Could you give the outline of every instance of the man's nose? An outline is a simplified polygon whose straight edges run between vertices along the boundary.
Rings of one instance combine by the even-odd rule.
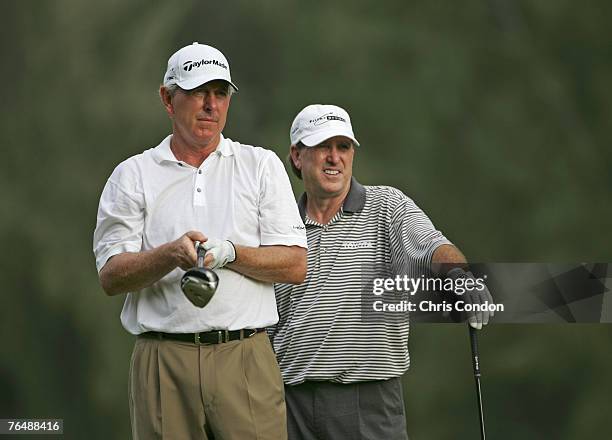
[[[214,93],[206,93],[204,97],[204,109],[207,111],[212,111],[216,109],[217,107],[217,99]]]
[[[339,162],[340,159],[339,152],[338,148],[335,146],[330,146],[328,150],[328,161],[331,163],[335,163]]]

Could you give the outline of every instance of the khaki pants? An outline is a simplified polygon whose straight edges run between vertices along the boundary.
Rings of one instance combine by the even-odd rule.
[[[188,440],[192,439],[241,440],[282,440],[287,438],[284,392],[281,375],[266,332],[261,332],[248,339],[213,345],[197,345],[191,343],[138,337],[132,355],[129,379],[130,412],[133,438],[137,440]]]

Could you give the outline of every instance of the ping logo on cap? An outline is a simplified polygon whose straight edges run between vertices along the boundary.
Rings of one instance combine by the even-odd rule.
[[[303,108],[294,119],[290,131],[290,139],[292,145],[302,144],[309,147],[317,145],[326,140],[336,136],[343,136],[348,138],[353,141],[356,146],[359,146],[352,129],[350,117],[346,111],[342,108],[334,105],[312,104]]]
[[[207,60],[201,59],[203,60],[197,61],[192,61],[190,60],[183,63],[183,69],[186,71],[190,71],[194,68],[198,68],[202,66],[212,64],[220,67],[227,70],[227,65],[222,62],[213,59]]]
[[[330,111],[330,113],[325,114],[314,119],[312,119],[308,121],[309,124],[313,124],[316,126],[324,124],[330,121],[340,121],[346,123],[346,119],[343,118],[339,116],[334,115]]]

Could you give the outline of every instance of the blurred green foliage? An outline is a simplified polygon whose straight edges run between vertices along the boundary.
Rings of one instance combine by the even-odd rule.
[[[354,171],[362,183],[394,185],[409,194],[472,261],[611,261],[612,174],[609,141],[612,96],[611,3],[599,0],[581,4],[564,0],[554,2],[499,0],[454,2],[400,1],[271,1],[228,0],[222,4],[195,1],[151,2],[141,0],[96,2],[57,0],[3,2],[5,23],[1,40],[3,97],[2,124],[4,159],[0,166],[0,193],[4,207],[0,220],[3,348],[0,360],[0,417],[64,417],[66,438],[111,439],[128,438],[127,373],[133,339],[121,327],[118,317],[124,299],[106,297],[98,285],[91,245],[99,195],[114,166],[126,158],[158,143],[170,128],[156,93],[172,51],[193,41],[212,44],[228,55],[240,93],[233,98],[226,137],[271,148],[283,158],[287,151],[289,126],[296,112],[309,103],[335,103],[348,109],[361,144]],[[609,434],[612,330],[605,325],[527,326],[493,325],[480,338],[487,425],[492,439],[599,439]],[[417,325],[412,327],[411,348],[413,367],[404,379],[410,436],[417,439],[475,439],[478,429],[467,334],[461,325]]]

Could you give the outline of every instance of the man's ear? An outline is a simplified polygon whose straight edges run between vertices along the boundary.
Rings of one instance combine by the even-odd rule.
[[[294,167],[298,170],[301,170],[301,150],[294,145],[291,145],[290,150],[290,158],[292,162]]]
[[[169,116],[172,117],[174,114],[174,110],[172,101],[172,97],[170,93],[166,87],[162,85],[163,86],[160,86],[159,92],[160,98],[165,109]]]

